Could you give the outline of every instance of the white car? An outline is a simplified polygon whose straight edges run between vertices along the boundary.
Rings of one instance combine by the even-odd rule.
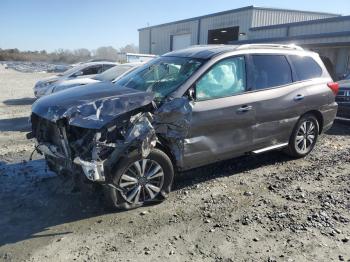
[[[58,75],[43,79],[37,82],[34,87],[34,95],[38,98],[45,95],[53,86],[55,84],[62,81],[69,79],[76,79],[83,78],[92,77],[105,71],[119,64],[112,62],[91,62],[87,63],[84,63],[74,67]]]
[[[107,81],[111,82],[134,70],[135,69],[144,64],[143,62],[137,62],[133,63],[129,63],[117,65],[107,70],[106,71],[91,78],[83,78],[69,79],[57,82],[50,87],[46,92],[45,95],[46,95],[64,90],[74,87],[84,85]]]

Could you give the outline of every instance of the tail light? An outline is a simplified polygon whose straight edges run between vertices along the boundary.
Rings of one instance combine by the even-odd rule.
[[[332,82],[327,84],[330,89],[331,89],[335,96],[336,96],[339,90],[339,84],[335,82]]]

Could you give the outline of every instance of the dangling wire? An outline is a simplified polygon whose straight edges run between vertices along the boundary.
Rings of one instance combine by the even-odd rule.
[[[40,146],[38,145],[36,145],[30,156],[29,161],[32,161],[32,159],[34,152],[36,152],[38,147]]]

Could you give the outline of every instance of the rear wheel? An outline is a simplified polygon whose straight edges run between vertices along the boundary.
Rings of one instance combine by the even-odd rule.
[[[172,163],[168,156],[163,152],[157,149],[153,149],[146,159],[141,159],[136,152],[132,153],[118,164],[118,168],[113,175],[113,183],[105,187],[105,195],[109,207],[120,209],[130,209],[142,206],[146,204],[154,203],[162,201],[167,197],[171,190],[174,174]]]
[[[316,143],[319,133],[319,124],[317,118],[311,114],[307,114],[300,118],[294,129],[289,141],[289,144],[287,149],[287,153],[292,156],[298,158],[304,157],[310,153],[313,149]]]

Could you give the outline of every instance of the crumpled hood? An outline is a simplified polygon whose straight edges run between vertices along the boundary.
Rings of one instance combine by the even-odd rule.
[[[32,107],[32,112],[50,121],[55,122],[65,117],[70,125],[93,129],[99,129],[117,117],[123,114],[141,107],[150,104],[154,98],[154,94],[149,92],[140,91],[127,88],[120,88],[109,82],[103,82],[84,86],[79,86],[43,97],[37,100]]]

